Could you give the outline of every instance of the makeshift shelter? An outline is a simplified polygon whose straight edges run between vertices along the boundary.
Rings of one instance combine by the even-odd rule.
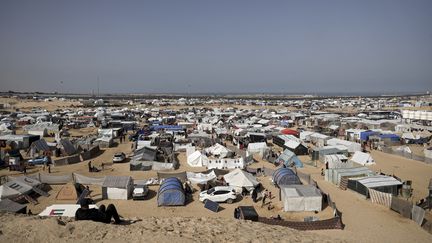
[[[186,198],[185,196],[185,192],[181,182],[178,178],[173,177],[164,179],[160,186],[157,198],[158,206],[181,206],[185,205]]]
[[[22,194],[18,191],[14,189],[4,185],[1,185],[0,188],[0,201],[1,201],[8,198],[13,198],[18,196]]]
[[[326,155],[324,156],[324,160],[326,165],[326,169],[341,168],[349,168],[353,167],[353,162],[346,157],[345,155],[338,154],[334,154],[332,155]]]
[[[299,137],[299,133],[298,131],[286,128],[287,129],[284,129],[280,131],[282,133],[280,134],[288,135],[292,135],[298,137]]]
[[[233,187],[240,192],[243,187],[247,189],[248,191],[252,191],[259,183],[253,175],[247,172],[240,169],[236,169],[223,176],[224,180],[228,183],[229,186]]]
[[[215,145],[206,149],[206,153],[207,152],[215,156],[218,156],[220,158],[227,158],[231,151],[227,149],[227,148],[220,144],[216,143]]]
[[[131,197],[134,186],[133,180],[132,177],[128,176],[106,176],[104,181],[102,185],[102,198],[105,199],[122,199],[127,200]]]
[[[393,177],[382,175],[373,176],[361,178],[353,178],[348,180],[348,188],[357,192],[369,198],[369,189],[373,189],[380,192],[386,193],[390,193],[395,196],[397,196],[398,192],[403,183]]]
[[[60,148],[63,154],[68,156],[73,155],[78,152],[77,151],[73,144],[67,139],[61,139],[59,143]]]
[[[217,177],[214,171],[210,171],[212,172],[206,174],[202,173],[186,172],[187,176],[187,178],[191,183],[196,184],[204,184],[215,179]]]
[[[66,184],[61,188],[56,197],[57,200],[75,200],[79,197],[78,196],[75,186],[72,184]]]
[[[370,165],[375,164],[375,163],[372,157],[369,153],[359,152],[361,151],[356,151],[351,159],[354,162],[361,165],[366,166]]]
[[[275,161],[280,164],[284,164],[287,167],[293,166],[293,165],[299,168],[303,168],[303,164],[297,156],[291,151],[287,149],[278,157],[279,158]]]
[[[359,143],[349,141],[336,138],[332,138],[332,139],[327,140],[327,144],[331,146],[332,145],[334,146],[341,145],[346,147],[349,153],[354,153],[358,151],[361,151],[361,144]]]
[[[374,174],[371,170],[366,167],[359,167],[355,168],[341,168],[329,169],[325,170],[325,180],[328,181],[332,182],[334,184],[339,185],[341,180],[341,178],[352,178],[369,176]]]
[[[280,187],[281,199],[283,203],[284,207],[284,211],[322,211],[322,195],[320,191],[315,186],[307,185],[284,185]]]
[[[348,150],[345,146],[337,145],[335,146],[326,146],[318,148],[315,148],[313,149],[311,154],[312,160],[319,160],[322,162],[324,162],[324,157],[325,155],[336,154],[343,154],[346,156],[348,156]]]
[[[206,156],[199,151],[195,151],[187,157],[187,162],[189,166],[194,167],[200,167],[205,166],[208,164],[208,160],[207,156]]]
[[[9,199],[3,199],[5,200],[0,200],[0,212],[19,213],[25,214],[27,210],[27,206],[22,204],[17,203]]]
[[[288,168],[280,168],[274,172],[272,176],[272,180],[273,182],[276,186],[293,185],[298,184],[302,184],[299,178],[294,172],[294,171]]]
[[[249,143],[247,148],[247,152],[251,154],[258,154],[262,157],[263,156],[265,152],[268,148],[267,144],[264,142],[260,142],[256,143]]]

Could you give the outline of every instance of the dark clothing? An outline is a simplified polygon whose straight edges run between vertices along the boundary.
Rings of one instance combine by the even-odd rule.
[[[80,208],[76,211],[75,215],[75,219],[78,220],[90,220],[98,222],[109,223],[111,222],[112,217],[115,221],[117,223],[121,222],[120,218],[114,205],[113,204],[109,204],[107,208],[105,210],[105,205],[101,205],[98,209],[86,209]]]
[[[253,202],[257,202],[257,192],[255,188],[252,193],[252,196]]]

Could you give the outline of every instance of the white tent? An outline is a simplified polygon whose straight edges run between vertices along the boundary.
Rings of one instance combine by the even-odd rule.
[[[351,159],[354,162],[360,164],[364,166],[375,164],[375,163],[372,157],[369,153],[359,152],[361,151],[356,151]]]
[[[259,183],[253,175],[240,169],[236,169],[227,174],[225,176],[224,174],[224,179],[230,186],[234,187],[238,190],[240,191],[242,187],[244,187],[249,191],[253,190],[255,186],[257,186]]]
[[[131,197],[133,189],[134,189],[134,185],[132,177],[128,176],[106,176],[104,181],[102,185],[102,198],[105,199],[122,199],[127,200]]]
[[[216,178],[216,175],[214,171],[211,171],[211,172],[207,174],[190,172],[186,172],[187,176],[187,178],[191,183],[196,184],[202,184],[212,180]]]
[[[330,145],[341,145],[345,146],[348,150],[348,152],[353,153],[358,152],[356,151],[361,151],[361,145],[362,144],[349,141],[336,138],[332,138],[332,139],[327,140],[327,144]]]
[[[337,154],[333,154],[329,155],[324,155],[324,159],[326,166],[327,164],[327,169],[340,168],[349,168],[353,167],[353,162],[348,160],[348,159],[345,155]]]
[[[394,151],[402,153],[407,153],[411,154],[412,153],[411,149],[407,146],[406,145],[404,146],[400,146],[392,149],[394,150]]]
[[[187,162],[189,166],[194,167],[198,167],[205,166],[208,164],[208,160],[207,156],[203,155],[200,151],[195,151],[187,157]]]
[[[308,185],[286,185],[280,187],[281,193],[281,197],[284,207],[284,211],[322,211],[322,195],[320,191],[316,187]]]
[[[264,142],[260,142],[256,143],[249,143],[248,146],[247,151],[251,154],[260,154],[258,155],[263,156],[265,152],[268,148],[267,144]]]
[[[217,143],[211,147],[207,148],[206,151],[211,154],[214,155],[219,156],[219,158],[223,158],[227,157],[228,153],[230,152],[227,148],[220,144]]]

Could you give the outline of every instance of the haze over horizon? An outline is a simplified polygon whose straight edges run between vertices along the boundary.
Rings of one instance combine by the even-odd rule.
[[[115,1],[108,0],[78,1],[26,1],[2,0],[0,5],[0,90],[84,93],[96,92],[99,78],[100,93],[266,93],[270,92],[283,93],[391,93],[424,92],[432,89],[432,1],[424,0],[405,1],[401,0],[351,1],[334,0],[322,1]]]

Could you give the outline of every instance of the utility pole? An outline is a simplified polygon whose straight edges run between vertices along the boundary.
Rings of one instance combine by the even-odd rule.
[[[100,91],[99,93],[100,89],[99,91],[99,85],[100,79],[99,81],[99,76],[97,76],[97,90],[98,90],[97,94],[98,98],[100,95]]]

